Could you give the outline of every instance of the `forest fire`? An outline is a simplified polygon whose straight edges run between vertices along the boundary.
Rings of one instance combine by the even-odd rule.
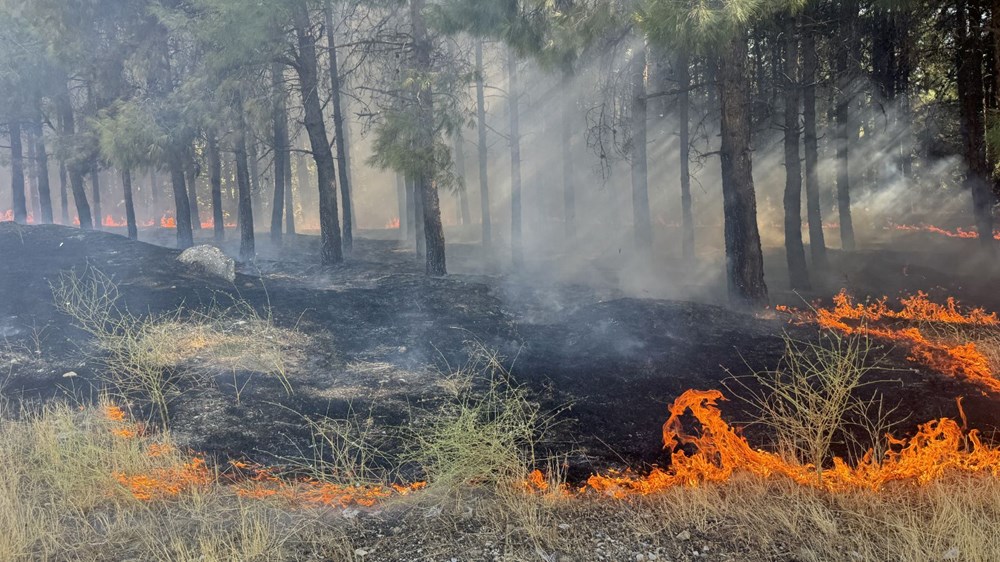
[[[663,427],[663,446],[671,452],[671,466],[666,469],[655,469],[646,476],[638,476],[627,472],[591,476],[580,492],[592,491],[619,499],[637,495],[647,495],[676,486],[726,481],[736,472],[744,472],[760,477],[783,476],[799,484],[836,492],[860,489],[879,491],[893,481],[909,481],[926,484],[950,472],[983,473],[1000,476],[1000,450],[983,444],[976,430],[966,431],[953,419],[943,418],[922,424],[914,437],[898,439],[888,435],[889,449],[880,457],[870,450],[854,467],[837,457],[828,469],[787,460],[777,454],[755,449],[724,420],[717,405],[724,397],[718,390],[702,391],[688,390],[670,406],[670,416]],[[688,412],[692,415],[700,429],[697,433],[685,432],[681,420]],[[689,455],[681,447],[693,447],[697,450]]]
[[[1000,382],[994,376],[990,360],[981,348],[982,342],[993,342],[1000,331],[1000,321],[995,313],[988,313],[982,308],[963,309],[955,299],[949,297],[944,305],[930,301],[926,293],[919,292],[915,295],[899,299],[900,309],[890,308],[886,297],[864,304],[856,302],[843,290],[833,297],[833,306],[828,308],[817,306],[811,311],[800,311],[778,306],[779,311],[790,313],[794,322],[814,323],[825,329],[833,330],[843,334],[862,334],[904,345],[909,349],[911,359],[943,374],[970,381],[991,392],[1000,393]]]
[[[933,225],[917,225],[895,224],[891,226],[896,231],[915,232],[921,232],[937,234],[950,238],[969,239],[979,239],[979,233],[973,230],[965,229],[960,227],[953,230],[944,229]],[[995,230],[993,238],[1000,241],[1000,230]]]

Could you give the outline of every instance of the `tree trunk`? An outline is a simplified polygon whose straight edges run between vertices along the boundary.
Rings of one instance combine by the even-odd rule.
[[[333,110],[333,118],[337,163],[338,178],[340,183],[343,212],[343,234],[342,241],[344,251],[349,255],[353,248],[353,212],[347,152],[347,145],[341,97],[341,80],[338,67],[338,60],[333,31],[332,4],[330,0],[325,0],[325,17],[326,21]]]
[[[837,195],[842,248],[847,251],[853,251],[856,247],[851,211],[849,153],[850,136],[849,131],[851,126],[850,105],[852,100],[853,74],[850,70],[850,54],[853,44],[851,27],[856,24],[857,6],[854,0],[844,2],[841,13],[840,28],[848,38],[848,47],[841,45],[835,45],[835,68],[838,84],[836,106],[836,127]]]
[[[71,161],[66,164],[75,205],[77,212],[80,229],[93,229],[93,224],[91,210],[86,195],[84,183],[84,172],[82,163]],[[60,94],[55,98],[63,127],[61,133],[64,139],[72,141],[76,134],[74,115],[67,83]]]
[[[169,156],[169,164],[174,201],[177,245],[178,249],[185,249],[193,246],[193,233],[191,221],[190,203],[185,183],[185,171],[183,153],[183,147],[174,147]]]
[[[491,247],[492,237],[491,210],[489,193],[487,131],[484,88],[483,52],[481,39],[477,39],[475,44],[476,66],[477,125],[478,141],[479,183],[481,201],[482,229],[482,243],[485,248]]]
[[[126,218],[128,237],[133,240],[138,240],[138,235],[134,202],[131,170],[126,168],[122,170],[122,179],[124,199],[126,210]]]
[[[60,223],[67,226],[70,224],[69,213],[68,190],[68,186],[67,171],[65,161],[60,157],[59,162],[60,199],[61,210]]]
[[[958,92],[960,107],[960,127],[966,171],[965,185],[972,192],[973,210],[982,249],[992,256],[995,252],[994,248],[992,207],[993,203],[986,149],[985,97],[983,68],[984,56],[978,40],[979,24],[982,15],[981,8],[975,0],[962,0],[958,3],[957,62]]]
[[[272,87],[276,100],[272,112],[273,142],[274,157],[273,161],[274,173],[274,190],[271,216],[270,237],[273,243],[280,244],[282,236],[282,222],[284,211],[285,188],[290,189],[285,183],[287,162],[289,155],[289,135],[286,103],[282,89],[283,67],[276,62],[272,67]]]
[[[28,219],[27,204],[25,192],[25,183],[24,164],[20,124],[12,121],[9,125],[11,160],[12,205],[14,221],[19,224],[26,224]]]
[[[430,82],[430,77],[432,70],[431,58],[432,44],[428,35],[423,13],[426,0],[410,0],[410,13],[413,32],[413,44],[415,69],[424,79],[419,82],[417,94],[417,149],[423,154],[421,170],[416,179],[418,192],[418,200],[422,209],[423,225],[426,242],[426,274],[436,276],[442,276],[447,274],[444,235],[440,209],[439,196],[435,179],[436,172],[433,159],[435,136],[433,94]]]
[[[43,126],[40,115],[32,125],[33,133],[37,186],[41,215],[41,222],[45,224],[53,223],[54,214],[52,206],[47,149],[44,138]]]
[[[26,125],[23,131],[27,139],[26,185],[27,187],[26,192],[30,194],[31,210],[30,216],[33,223],[38,224],[41,217],[41,209],[39,199],[37,168],[35,144],[36,142],[33,123]]]
[[[248,162],[247,135],[247,129],[242,100],[238,100],[237,104],[238,124],[235,151],[237,175],[238,199],[238,210],[240,229],[240,248],[239,255],[242,262],[253,262],[256,254],[255,249],[254,228],[250,174]]]
[[[318,92],[319,88],[318,69],[315,40],[310,34],[310,24],[307,8],[304,3],[298,3],[294,8],[295,26],[298,48],[296,65],[305,115],[304,121],[317,169],[318,181],[322,263],[326,265],[340,264],[343,260],[343,252],[334,179],[334,160],[330,147]]]
[[[197,192],[197,164],[194,155],[195,152],[192,146],[190,150],[190,155],[186,160],[186,183],[188,191],[189,202],[191,210],[191,220],[193,230],[201,230],[201,223]]]
[[[691,187],[690,162],[690,90],[691,83],[689,54],[687,50],[682,48],[678,54],[676,66],[679,93],[678,98],[679,142],[679,163],[681,198],[682,226],[682,256],[685,263],[692,263],[695,257],[695,239]]]
[[[459,207],[461,224],[464,226],[471,224],[470,207],[468,196],[468,183],[466,170],[465,147],[464,136],[460,125],[456,130],[454,138],[455,163],[456,175],[461,180],[457,190],[457,194],[459,201]]]
[[[94,225],[97,230],[101,230],[104,216],[102,212],[100,173],[100,167],[96,155],[91,161],[90,166],[94,215]]]
[[[647,141],[647,120],[646,77],[647,55],[644,43],[634,51],[631,63],[631,122],[632,128],[631,157],[632,200],[635,244],[640,251],[646,251],[652,248],[652,230],[649,205],[648,188]]]
[[[263,213],[263,207],[264,203],[263,190],[261,186],[262,180],[259,167],[260,157],[260,147],[257,141],[256,137],[248,126],[246,133],[248,152],[248,165],[251,190],[251,202],[254,215],[260,217]]]
[[[208,135],[207,148],[207,156],[210,180],[213,218],[213,223],[214,239],[217,243],[221,243],[225,237],[225,229],[222,196],[222,175],[221,160],[218,143],[214,131],[210,131]]]
[[[736,307],[758,309],[767,306],[768,296],[764,276],[763,259],[756,215],[756,200],[752,174],[750,101],[749,94],[750,83],[747,74],[747,41],[743,33],[737,33],[729,40],[720,62],[721,146],[720,153],[724,204],[725,240],[730,301]]]
[[[508,49],[507,58],[508,82],[508,102],[510,126],[511,176],[511,243],[513,268],[520,269],[523,265],[522,220],[521,197],[522,193],[519,118],[519,105],[518,62],[512,49]]]
[[[801,213],[802,209],[802,175],[800,155],[799,100],[799,86],[798,77],[799,71],[797,25],[796,18],[786,15],[784,71],[785,78],[784,143],[786,178],[784,197],[784,227],[786,258],[789,271],[790,286],[794,290],[811,290],[803,242]]]
[[[804,134],[806,199],[811,258],[814,269],[825,269],[828,265],[824,231],[823,230],[818,167],[818,141],[816,111],[816,86],[818,59],[816,48],[816,21],[810,17],[802,31],[802,79]],[[813,17],[814,11],[809,10],[808,15]]]

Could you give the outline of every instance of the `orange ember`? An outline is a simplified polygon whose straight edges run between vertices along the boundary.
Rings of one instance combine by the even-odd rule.
[[[396,217],[387,222],[385,226],[386,229],[399,229],[401,224],[400,218]]]
[[[149,474],[127,475],[123,473],[115,473],[114,478],[123,486],[129,490],[136,499],[146,501],[169,498],[198,487],[206,486],[214,481],[213,477],[202,458],[196,457],[180,465],[158,469]]]
[[[776,307],[776,310],[790,313],[793,319],[802,322],[815,322],[822,328],[850,335],[860,333],[906,346],[909,350],[911,359],[943,374],[970,381],[990,391],[1000,393],[1000,382],[994,376],[988,360],[974,342],[954,343],[929,335],[932,325],[956,326],[970,328],[999,328],[1000,322],[996,313],[988,313],[982,308],[963,309],[955,299],[950,297],[942,304],[930,301],[926,293],[918,292],[915,296],[900,298],[898,310],[888,306],[886,297],[866,304],[857,303],[843,290],[833,298],[833,308],[814,307],[814,311],[800,311]]]
[[[109,214],[104,217],[102,224],[105,227],[126,227],[128,222],[124,219],[116,220]]]
[[[160,219],[160,224],[162,228],[167,228],[169,229],[176,228],[176,219],[172,216],[165,215]]]

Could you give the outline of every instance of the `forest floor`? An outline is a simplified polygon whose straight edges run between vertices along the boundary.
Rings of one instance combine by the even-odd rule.
[[[815,328],[789,325],[780,315],[741,315],[711,303],[721,295],[719,276],[684,277],[672,270],[661,273],[677,293],[650,297],[626,282],[630,273],[614,252],[590,262],[604,275],[575,282],[571,269],[558,267],[558,256],[540,256],[520,275],[505,274],[472,245],[449,246],[451,276],[430,279],[392,232],[362,233],[346,266],[324,268],[314,264],[318,241],[312,236],[287,237],[280,249],[261,239],[259,262],[240,266],[234,285],[194,274],[176,262],[177,251],[104,232],[88,232],[55,226],[24,227],[0,223],[0,334],[1,394],[13,400],[94,403],[108,382],[95,340],[55,306],[52,287],[65,272],[93,267],[113,279],[130,314],[140,316],[202,310],[230,303],[248,303],[277,327],[301,335],[283,358],[281,378],[236,368],[212,370],[194,366],[198,357],[179,367],[199,374],[179,382],[169,400],[171,440],[222,464],[230,459],[273,466],[312,456],[315,435],[306,420],[362,417],[379,429],[419,424],[422,415],[442,406],[455,392],[450,374],[469,362],[476,349],[497,352],[530,401],[552,415],[553,426],[536,443],[539,458],[560,458],[568,482],[581,482],[591,473],[628,468],[640,471],[670,462],[663,450],[661,429],[670,403],[686,389],[724,389],[735,377],[777,367],[786,347],[781,335],[815,340]],[[846,256],[833,252],[834,273],[816,281],[817,290],[804,296],[772,287],[776,302],[804,308],[806,300],[828,299],[844,286],[860,297],[925,291],[1000,311],[997,274],[963,262],[957,249],[975,242],[950,240],[934,247],[911,237],[912,250],[875,248]],[[907,360],[907,351],[888,347],[873,377],[880,380],[900,434],[912,432],[920,422],[956,414],[955,397],[962,396],[967,423],[989,437],[1000,429],[998,397]],[[747,548],[711,536],[712,520],[690,533],[671,520],[666,543],[639,545],[619,531],[574,538],[570,525],[590,518],[647,517],[608,506],[570,515],[554,532],[596,554],[534,559],[565,560],[748,559]],[[408,528],[391,508],[359,525],[347,551],[364,560],[493,560],[510,545],[457,543],[451,552],[437,544],[415,554],[427,537],[391,541]],[[759,559],[799,560],[796,549],[775,546],[794,535],[770,544]],[[388,440],[381,463],[406,465],[396,455],[402,447]],[[726,402],[722,411],[734,421],[747,420],[739,402]],[[753,445],[766,445],[769,435],[752,427],[745,432]],[[460,514],[449,520],[456,533],[473,522]],[[140,420],[151,414],[150,406],[135,402],[132,415]],[[150,231],[142,236],[167,244],[170,231]],[[377,554],[357,551],[375,543],[396,545]],[[769,271],[781,271],[781,255],[769,255]],[[504,530],[489,535],[502,542]]]

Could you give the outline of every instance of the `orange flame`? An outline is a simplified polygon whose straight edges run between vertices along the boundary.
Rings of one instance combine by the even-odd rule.
[[[857,465],[852,467],[840,458],[834,458],[830,469],[820,473],[813,465],[790,462],[772,453],[753,449],[748,442],[723,420],[717,402],[725,399],[720,392],[688,390],[672,404],[669,417],[663,428],[664,446],[672,451],[670,468],[656,468],[645,477],[626,472],[591,476],[580,492],[593,491],[616,498],[649,494],[682,484],[692,486],[707,482],[725,482],[737,471],[764,477],[782,476],[801,484],[834,492],[855,489],[880,490],[890,482],[910,480],[924,485],[952,471],[1000,475],[1000,450],[984,445],[975,430],[965,432],[954,420],[943,418],[920,425],[915,436],[909,439],[896,439],[889,435],[889,449],[880,459],[870,450]],[[685,432],[680,420],[689,411],[702,429],[698,435]],[[695,453],[686,454],[681,446],[695,447]]]
[[[388,229],[399,229],[401,225],[400,218],[396,217],[386,223],[385,228]]]
[[[949,230],[931,225],[916,225],[896,224],[891,227],[898,231],[919,232],[924,232],[942,235],[950,238],[973,239],[979,239],[979,234],[977,231],[964,229],[960,227],[953,230]],[[993,236],[995,240],[1000,240],[1000,230],[996,230]]]
[[[804,312],[784,308],[775,310],[791,313],[793,320],[801,322],[816,322],[820,327],[848,334],[863,334],[905,345],[909,350],[911,359],[943,374],[970,381],[990,391],[1000,393],[1000,382],[993,375],[988,359],[974,342],[955,344],[928,335],[922,323],[995,328],[1000,327],[1000,320],[995,313],[988,313],[982,308],[963,309],[954,298],[949,297],[944,304],[932,302],[924,292],[900,299],[901,309],[896,311],[888,306],[886,296],[868,304],[857,303],[843,290],[833,298],[834,306],[830,308],[815,307],[814,312]]]

